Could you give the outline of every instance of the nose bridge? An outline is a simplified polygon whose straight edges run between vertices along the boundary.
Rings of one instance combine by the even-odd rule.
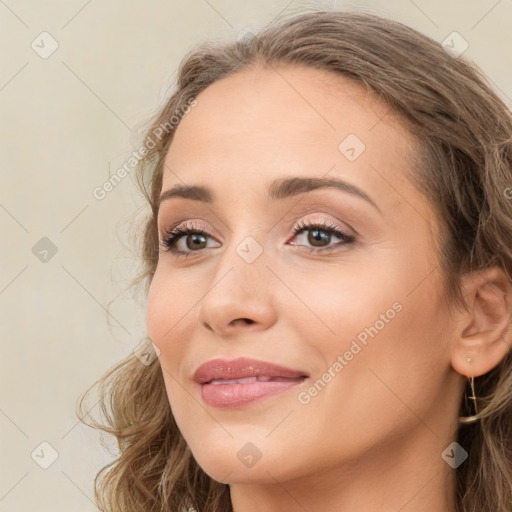
[[[246,319],[254,323],[269,324],[274,316],[270,278],[271,274],[266,267],[268,263],[268,256],[264,248],[265,243],[263,230],[245,230],[242,234],[232,233],[232,238],[222,254],[216,257],[216,266],[210,282],[208,290],[199,305],[199,321],[220,333],[237,319]]]
[[[222,268],[228,267],[248,275],[244,279],[251,279],[265,273],[265,263],[268,263],[269,239],[269,232],[262,223],[254,220],[254,215],[250,219],[247,214],[247,208],[242,212],[233,212],[232,218],[234,219],[231,225],[231,231],[228,238],[229,240],[222,255],[219,258],[219,271],[222,272]],[[256,208],[251,211],[258,211]]]
[[[238,240],[235,235],[222,255],[218,257],[217,267],[212,280],[212,285],[219,289],[236,287],[235,292],[240,292],[241,295],[256,296],[265,289],[264,283],[268,277],[268,270],[265,268],[268,263],[268,258],[264,247],[264,242],[260,230],[259,234],[251,235],[253,234],[238,236]]]

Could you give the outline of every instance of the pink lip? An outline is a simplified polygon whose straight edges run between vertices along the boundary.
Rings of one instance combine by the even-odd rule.
[[[307,372],[295,370],[263,361],[245,358],[241,358],[234,360],[214,359],[200,366],[193,375],[193,380],[201,385],[201,396],[204,402],[210,406],[222,408],[233,407],[240,407],[248,403],[274,395],[282,393],[292,387],[302,383],[309,376]],[[269,381],[261,381],[242,383],[212,383],[211,380],[229,380],[259,377],[273,379]]]

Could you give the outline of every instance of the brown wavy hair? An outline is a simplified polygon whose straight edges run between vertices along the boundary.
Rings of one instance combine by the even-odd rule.
[[[150,148],[136,169],[137,182],[150,208],[136,235],[142,259],[141,271],[131,284],[144,284],[146,296],[158,262],[157,199],[161,190],[165,158],[177,125],[169,121],[187,111],[186,106],[212,83],[234,73],[260,66],[305,65],[351,78],[381,98],[417,138],[418,148],[410,178],[438,211],[444,225],[443,239],[437,242],[443,279],[452,302],[464,307],[459,278],[466,272],[498,266],[510,277],[512,269],[512,201],[505,196],[512,185],[512,115],[479,68],[466,59],[449,55],[438,42],[399,22],[361,10],[332,10],[310,7],[301,12],[273,21],[257,32],[235,41],[203,41],[191,50],[181,62],[171,96],[152,118],[143,132]],[[116,436],[120,455],[97,473],[94,483],[95,497],[100,509],[109,512],[185,512],[192,509],[198,512],[232,512],[229,486],[211,479],[197,464],[175,422],[169,404],[158,359],[145,365],[132,353],[97,380],[80,398],[76,412],[83,423]],[[500,364],[475,380],[479,414],[476,421],[460,422],[457,441],[470,455],[456,470],[458,512],[512,512],[512,358],[510,350]],[[98,384],[102,419],[86,422],[83,398]],[[459,416],[468,415],[465,397],[461,397]]]

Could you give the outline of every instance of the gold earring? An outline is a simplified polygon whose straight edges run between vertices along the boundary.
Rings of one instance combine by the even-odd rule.
[[[476,421],[480,418],[477,417],[478,413],[477,400],[474,384],[474,376],[470,376],[472,377],[468,378],[470,385],[472,394],[468,397],[465,396],[465,402],[467,406],[467,398],[473,401],[473,406],[475,414],[471,416],[467,417],[460,417],[459,420],[462,423],[471,423]],[[469,364],[471,363],[471,357],[466,357],[466,363]]]

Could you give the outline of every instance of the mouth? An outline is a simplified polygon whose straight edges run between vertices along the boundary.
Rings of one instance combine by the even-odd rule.
[[[305,377],[288,378],[286,377],[271,377],[267,375],[258,375],[258,376],[242,378],[234,379],[213,379],[203,384],[210,384],[214,385],[225,384],[242,384],[254,382],[279,382],[302,381]]]
[[[233,360],[219,359],[211,360],[201,365],[195,372],[192,378],[196,382],[200,384],[209,383],[220,380],[226,381],[227,380],[239,381],[244,379],[253,378],[268,381],[274,379],[293,379],[309,377],[308,373],[301,370],[297,370],[269,362],[246,358],[240,358]]]
[[[309,373],[293,369],[271,363],[244,358],[230,361],[219,359],[211,360],[198,368],[194,375],[193,380],[201,385],[201,398],[208,405],[218,408],[239,408],[275,395],[279,395],[296,386],[301,384],[309,378]]]

